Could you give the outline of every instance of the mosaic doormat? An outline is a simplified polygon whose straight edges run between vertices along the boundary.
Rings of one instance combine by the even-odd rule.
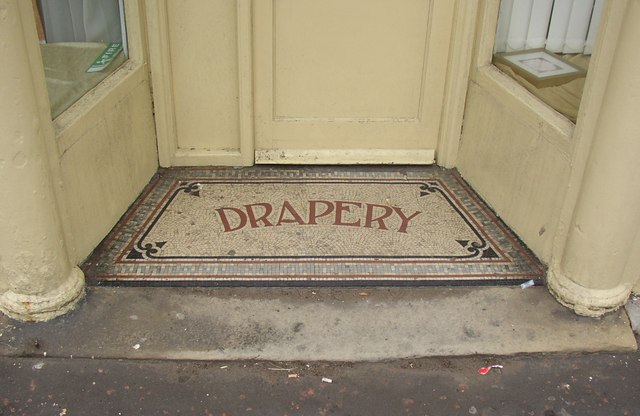
[[[99,285],[178,286],[302,286],[518,284],[530,279],[541,282],[545,268],[479,198],[455,171],[432,167],[401,170],[389,168],[262,168],[177,168],[160,170],[136,202],[83,266],[90,283]]]

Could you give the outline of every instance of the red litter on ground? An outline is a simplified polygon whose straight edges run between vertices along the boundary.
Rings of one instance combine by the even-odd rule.
[[[478,373],[481,375],[485,375],[489,373],[493,368],[497,368],[501,369],[504,367],[501,365],[491,365],[491,366],[479,368]]]

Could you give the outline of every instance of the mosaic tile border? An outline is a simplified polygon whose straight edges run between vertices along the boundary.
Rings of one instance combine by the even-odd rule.
[[[163,286],[370,286],[443,285],[513,285],[531,279],[541,282],[545,272],[544,267],[524,245],[495,215],[455,171],[434,167],[406,168],[373,167],[311,168],[254,167],[250,168],[173,168],[160,170],[122,219],[83,265],[89,284],[98,285]],[[404,257],[398,256],[369,258],[311,257],[210,258],[156,259],[151,256],[133,255],[136,242],[168,196],[178,187],[188,188],[197,183],[209,181],[314,181],[365,182],[388,181],[432,183],[424,188],[425,192],[445,192],[452,202],[458,206],[488,245],[468,248],[476,253],[473,259]],[[488,255],[481,251],[488,248]]]

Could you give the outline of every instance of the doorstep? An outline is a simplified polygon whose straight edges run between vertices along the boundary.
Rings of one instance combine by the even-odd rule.
[[[506,355],[524,353],[569,352],[615,352],[634,351],[637,346],[624,308],[598,319],[581,317],[558,304],[543,286],[523,289],[516,287],[318,288],[139,288],[89,287],[85,299],[72,313],[45,323],[21,323],[2,316],[0,320],[0,354],[6,356],[35,356],[89,358],[222,360],[252,359],[286,361],[372,361],[416,357],[473,355],[477,354]]]

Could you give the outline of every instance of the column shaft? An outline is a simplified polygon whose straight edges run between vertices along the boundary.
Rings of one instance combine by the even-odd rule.
[[[583,315],[597,316],[621,306],[626,301],[634,282],[626,281],[624,271],[640,226],[640,112],[640,56],[637,52],[637,41],[640,37],[640,26],[636,24],[640,16],[640,1],[634,0],[628,2],[628,8],[623,23],[594,137],[569,231],[565,248],[560,261],[553,265],[549,273],[549,288],[560,301]]]
[[[0,69],[0,111],[1,144],[0,151],[1,194],[0,203],[0,310],[13,318],[30,321],[50,319],[69,310],[82,295],[84,287],[84,276],[78,268],[71,265],[67,253],[53,186],[44,135],[40,123],[35,89],[19,5],[19,0],[0,0],[0,53],[3,59]]]

